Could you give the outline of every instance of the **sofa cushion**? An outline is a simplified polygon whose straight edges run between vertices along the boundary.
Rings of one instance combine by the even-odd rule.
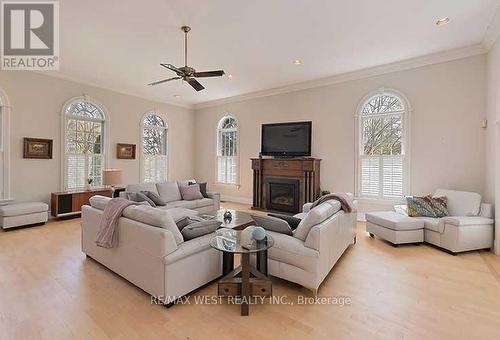
[[[203,195],[201,194],[199,185],[197,184],[192,184],[194,185],[182,186],[179,187],[181,194],[183,200],[192,201],[200,199],[203,199]]]
[[[319,255],[319,251],[304,246],[304,242],[294,237],[270,231],[267,233],[274,239],[274,245],[268,251],[268,258],[277,261],[291,265],[302,269],[308,271],[317,266]]]
[[[192,209],[196,209],[196,201],[187,201],[181,200],[177,201],[167,202],[167,208],[181,208]]]
[[[222,222],[215,220],[205,220],[203,221],[199,221],[191,223],[184,227],[181,232],[185,240],[189,240],[205,235],[215,232],[222,224]]]
[[[450,190],[443,189],[439,189],[434,193],[434,197],[440,197],[445,196],[447,199],[447,203],[448,211],[450,216],[475,216],[479,215],[481,203],[481,197],[478,193],[462,191]]]
[[[196,205],[196,207],[199,208],[213,205],[213,199],[209,198],[204,198],[196,200],[195,199]]]
[[[291,216],[283,214],[279,214],[271,213],[267,215],[273,217],[286,221],[292,230],[295,230],[303,219],[295,216]]]
[[[414,218],[420,221],[423,221],[425,229],[437,232],[441,232],[441,226],[440,221],[442,220],[438,218],[426,217],[416,217]]]
[[[123,216],[130,219],[146,224],[162,228],[170,231],[173,235],[175,240],[178,245],[184,241],[183,237],[176,224],[173,218],[167,210],[159,209],[148,206],[142,205],[128,206],[123,212]]]
[[[157,191],[162,199],[167,203],[174,201],[177,201],[182,200],[181,194],[179,190],[179,188],[176,182],[164,182],[162,183],[157,183],[156,185]]]
[[[411,218],[407,216],[397,213],[393,211],[382,211],[378,212],[366,213],[366,220],[377,225],[390,229],[395,230],[416,230],[424,228],[424,222],[418,218]]]
[[[157,193],[158,193],[156,186],[154,183],[142,183],[138,184],[131,184],[127,185],[126,190],[126,192],[134,192],[147,191],[151,191]]]
[[[0,207],[0,216],[5,217],[23,215],[42,212],[48,212],[48,204],[41,202],[24,202],[22,203],[13,203],[1,206]]]
[[[210,241],[213,236],[212,234],[208,234],[182,243],[183,244],[179,245],[177,250],[164,257],[163,262],[166,264],[170,264],[178,261],[182,259],[195,254],[211,248],[210,245]]]
[[[251,215],[252,219],[255,221],[256,225],[261,227],[267,230],[287,235],[292,236],[293,234],[292,230],[289,224],[284,220],[280,219],[276,217],[269,216]]]
[[[299,239],[305,241],[310,230],[313,226],[318,224],[322,222],[330,217],[336,213],[341,209],[341,203],[335,200],[329,200],[317,206],[310,210],[295,230],[293,234],[294,237]]]
[[[164,202],[161,198],[156,192],[148,191],[141,191],[141,193],[142,193],[148,197],[151,201],[153,201],[156,206],[166,206],[166,202]]]

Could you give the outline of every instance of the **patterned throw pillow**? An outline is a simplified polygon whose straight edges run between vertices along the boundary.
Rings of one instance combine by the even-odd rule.
[[[435,214],[438,218],[444,217],[449,215],[448,209],[447,206],[447,199],[445,196],[441,197],[433,197],[430,195],[427,197],[429,197],[433,210]]]
[[[407,210],[408,216],[413,217],[437,217],[437,216],[432,205],[431,199],[427,196],[423,197],[411,196],[406,196],[407,206]]]

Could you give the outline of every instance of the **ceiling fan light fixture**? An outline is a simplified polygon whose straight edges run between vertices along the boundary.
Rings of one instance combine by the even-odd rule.
[[[302,61],[299,59],[294,59],[293,62],[294,65],[302,65]]]
[[[438,26],[442,26],[448,24],[450,22],[450,18],[448,17],[444,17],[436,21],[436,25]]]

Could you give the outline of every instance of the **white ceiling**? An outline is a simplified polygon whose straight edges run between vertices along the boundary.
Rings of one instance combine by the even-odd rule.
[[[498,0],[245,0],[84,0],[61,0],[60,5],[60,30],[61,44],[60,71],[61,75],[80,81],[160,101],[189,105],[326,77],[474,44],[481,42],[499,4]],[[199,71],[221,69],[233,75],[232,81],[226,77],[199,80],[207,88],[197,94],[186,82],[178,81],[152,87],[146,86],[150,82],[175,75],[158,64],[162,62],[182,66],[183,36],[179,27],[186,24],[191,26],[188,63]],[[446,15],[452,19],[448,25],[437,27],[434,21]],[[298,67],[291,62],[297,57],[304,63]],[[177,93],[181,98],[173,98]]]

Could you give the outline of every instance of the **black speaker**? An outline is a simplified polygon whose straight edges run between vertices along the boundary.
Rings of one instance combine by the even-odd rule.
[[[73,195],[69,194],[58,195],[58,209],[57,214],[61,214],[68,213],[72,212],[72,196]]]

